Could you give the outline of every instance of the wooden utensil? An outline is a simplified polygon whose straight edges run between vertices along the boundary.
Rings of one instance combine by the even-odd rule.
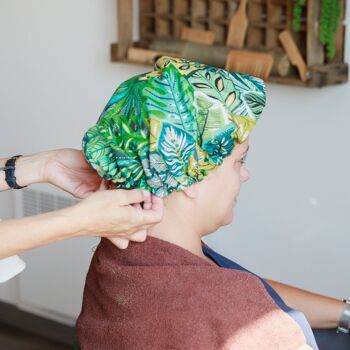
[[[127,55],[127,48],[132,45],[132,32],[133,6],[132,1],[126,0],[120,0],[117,2],[118,8],[119,17],[118,24],[118,59],[121,60],[125,59]]]
[[[177,53],[181,57],[194,61],[198,61],[211,66],[221,67],[225,67],[228,54],[231,49],[224,45],[217,45],[215,44],[211,46],[182,41],[180,40],[154,39],[150,44],[150,49],[155,50],[173,52]],[[269,53],[273,55],[274,59],[274,64],[270,75],[277,75],[283,77],[287,76],[290,72],[291,68],[291,64],[288,56],[283,48],[279,48],[271,51],[257,51],[260,53]],[[254,52],[258,50],[250,50]]]
[[[281,34],[280,32],[279,38],[292,64],[296,66],[297,67],[299,72],[300,78],[305,83],[308,79],[308,71],[307,66],[295,42],[290,31],[286,30],[284,30]]]
[[[266,80],[269,76],[274,63],[274,58],[272,54],[268,53],[261,53],[249,51],[239,50],[230,50],[227,59],[225,68],[226,70],[249,74],[260,78]]]
[[[209,45],[213,45],[215,40],[215,33],[211,31],[192,28],[190,27],[182,27],[181,32],[180,38],[185,41],[200,44]]]
[[[198,61],[204,64],[211,66],[222,67],[225,65],[227,54],[230,49],[227,47],[222,45],[222,46],[215,45],[211,46],[192,43],[186,42],[181,51],[181,57],[193,61]]]
[[[247,0],[241,0],[239,7],[236,13],[232,17],[230,21],[227,40],[226,45],[230,47],[237,48],[243,48],[246,34],[248,26],[247,7]]]
[[[179,55],[173,52],[162,51],[145,49],[141,48],[134,47],[130,47],[127,51],[127,57],[129,61],[135,63],[139,63],[147,65],[153,65],[158,58],[162,56],[179,57]]]
[[[271,71],[271,75],[276,75],[281,77],[285,77],[288,76],[291,70],[291,63],[289,58],[287,54],[284,50],[283,48],[275,48],[275,49],[268,52],[269,53],[273,54],[274,58],[274,63],[273,67]]]

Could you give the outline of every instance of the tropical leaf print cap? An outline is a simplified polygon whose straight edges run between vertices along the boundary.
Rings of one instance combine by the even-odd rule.
[[[232,73],[221,69],[182,59],[161,56],[152,72],[136,76],[126,81],[119,86],[102,113],[96,125],[89,129],[83,138],[83,150],[87,160],[102,178],[112,181],[117,188],[129,189],[133,188],[146,189],[158,196],[165,197],[175,190],[180,191],[201,180],[223,162],[224,157],[230,155],[236,143],[243,143],[256,123],[265,105],[265,87],[262,80],[246,75]]]

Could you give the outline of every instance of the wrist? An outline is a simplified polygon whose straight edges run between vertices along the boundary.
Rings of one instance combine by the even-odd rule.
[[[40,183],[46,181],[44,172],[45,166],[50,157],[50,152],[42,152],[34,154],[22,156],[16,160],[16,167],[15,174],[17,181],[18,185],[23,186],[27,186],[36,183]]]
[[[85,236],[91,236],[92,234],[89,229],[90,224],[89,223],[89,219],[88,215],[81,215],[80,202],[78,203],[66,208],[61,211],[61,215],[65,218],[66,223],[69,233],[70,237],[73,238]]]

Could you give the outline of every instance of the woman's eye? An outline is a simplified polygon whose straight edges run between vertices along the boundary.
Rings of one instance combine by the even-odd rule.
[[[235,164],[239,163],[238,164],[242,165],[246,164],[247,155],[246,155],[240,159],[234,161],[234,165]]]
[[[240,165],[244,165],[246,162],[244,158],[237,160],[234,162],[234,165],[239,164]]]
[[[241,158],[240,162],[241,164],[245,164],[247,159],[247,155],[245,155],[245,156]]]

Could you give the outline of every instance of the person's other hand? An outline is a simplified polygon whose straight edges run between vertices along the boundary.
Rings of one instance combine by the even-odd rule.
[[[43,174],[44,180],[69,193],[78,198],[85,198],[90,194],[98,190],[101,183],[101,178],[94,169],[91,169],[84,156],[81,150],[67,148],[46,152],[47,159],[43,168]]]
[[[143,229],[136,232],[130,235],[122,237],[118,236],[113,237],[109,237],[109,240],[115,245],[121,249],[126,249],[128,246],[130,241],[138,242],[142,242],[146,240],[147,234],[147,229]],[[155,195],[151,194],[151,196],[146,198],[142,205],[140,204],[133,204],[132,206],[138,210],[159,210],[163,211],[163,200]]]
[[[127,247],[129,240],[140,242],[146,240],[147,229],[157,223],[162,219],[164,205],[162,199],[155,196],[147,191],[135,189],[131,190],[104,190],[95,192],[72,207],[73,212],[71,212],[73,219],[77,224],[78,235],[107,237],[118,247],[123,249]]]

